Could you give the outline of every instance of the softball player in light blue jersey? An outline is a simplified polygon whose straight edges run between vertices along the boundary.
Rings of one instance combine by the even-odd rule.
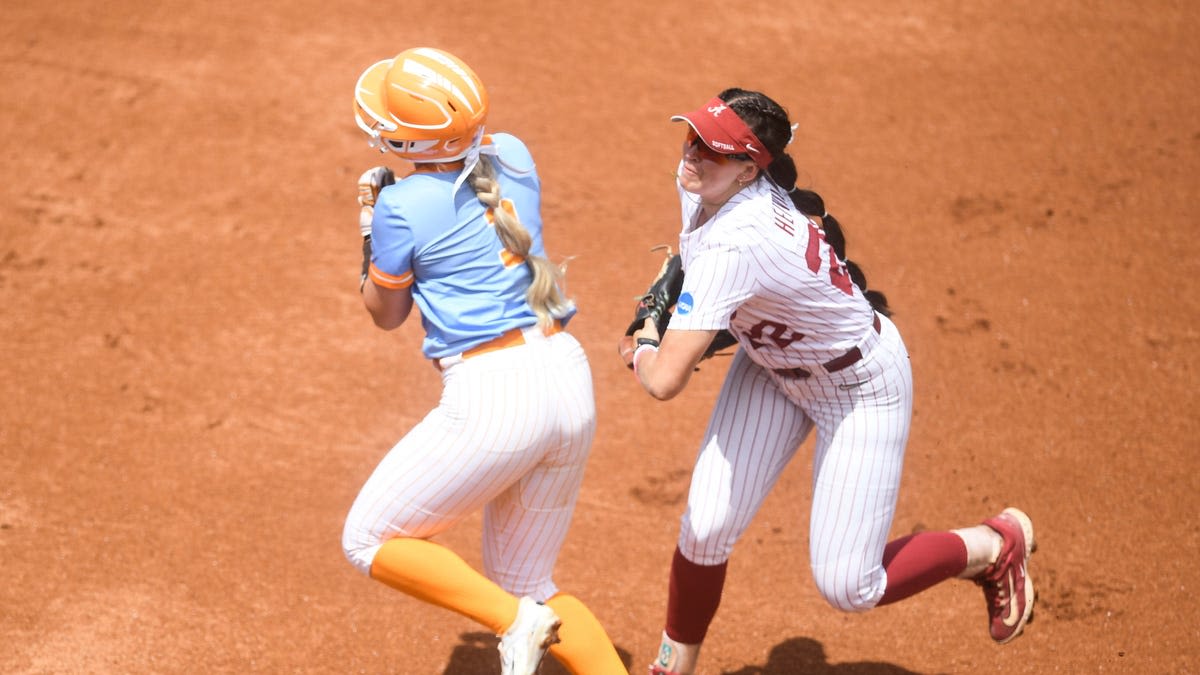
[[[422,351],[442,373],[443,391],[439,404],[386,454],[361,489],[346,518],[342,542],[346,557],[363,573],[416,598],[465,615],[498,633],[503,674],[534,674],[547,650],[572,673],[628,673],[601,624],[581,601],[559,590],[551,576],[572,516],[595,431],[595,408],[589,363],[578,341],[563,329],[576,310],[558,288],[561,270],[546,259],[542,239],[539,181],[531,155],[522,142],[508,134],[483,134],[489,102],[483,84],[465,63],[444,51],[419,47],[373,65],[359,78],[355,99],[357,122],[376,146],[413,162],[413,172],[394,184],[386,167],[370,168],[359,181],[360,229],[364,239],[363,302],[378,326],[389,331],[403,324],[416,304],[425,333]],[[431,539],[478,509],[483,509],[483,574]]]
[[[464,352],[496,338],[510,330],[534,325],[539,319],[525,298],[533,273],[523,259],[507,250],[497,235],[488,209],[470,190],[456,188],[457,172],[417,172],[396,184],[383,189],[374,208],[371,237],[373,253],[369,279],[386,288],[410,287],[426,333],[422,351],[428,359],[442,359]],[[493,134],[489,136],[502,202],[530,233],[530,254],[545,257],[541,236],[540,187],[529,151],[519,139],[507,134]],[[557,318],[564,327],[575,309],[564,305]]]

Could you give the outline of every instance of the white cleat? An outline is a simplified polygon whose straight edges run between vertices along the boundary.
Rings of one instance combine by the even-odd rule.
[[[513,623],[501,637],[498,648],[501,656],[501,675],[534,675],[538,670],[540,664],[548,648],[559,640],[557,634],[562,621],[551,608],[535,601],[529,597],[521,597],[517,617]]]

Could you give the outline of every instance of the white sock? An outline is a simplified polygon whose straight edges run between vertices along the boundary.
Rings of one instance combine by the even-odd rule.
[[[1003,539],[996,531],[983,524],[971,527],[951,531],[961,538],[966,546],[968,557],[966,569],[960,574],[958,578],[969,579],[977,577],[997,560],[1003,544]]]
[[[664,631],[659,652],[654,662],[657,665],[679,675],[692,675],[695,670],[701,645],[681,643],[671,639]]]

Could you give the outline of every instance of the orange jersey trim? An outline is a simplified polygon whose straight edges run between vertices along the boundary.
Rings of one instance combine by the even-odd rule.
[[[391,289],[400,289],[409,287],[413,284],[414,278],[411,271],[399,276],[391,275],[384,272],[379,269],[372,263],[369,269],[369,277],[375,284],[381,287]]]

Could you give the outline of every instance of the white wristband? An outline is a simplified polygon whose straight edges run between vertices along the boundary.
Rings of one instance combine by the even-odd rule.
[[[659,348],[657,345],[645,343],[639,345],[634,352],[632,359],[632,364],[635,376],[637,373],[639,357],[643,354],[649,351],[657,352]]]

